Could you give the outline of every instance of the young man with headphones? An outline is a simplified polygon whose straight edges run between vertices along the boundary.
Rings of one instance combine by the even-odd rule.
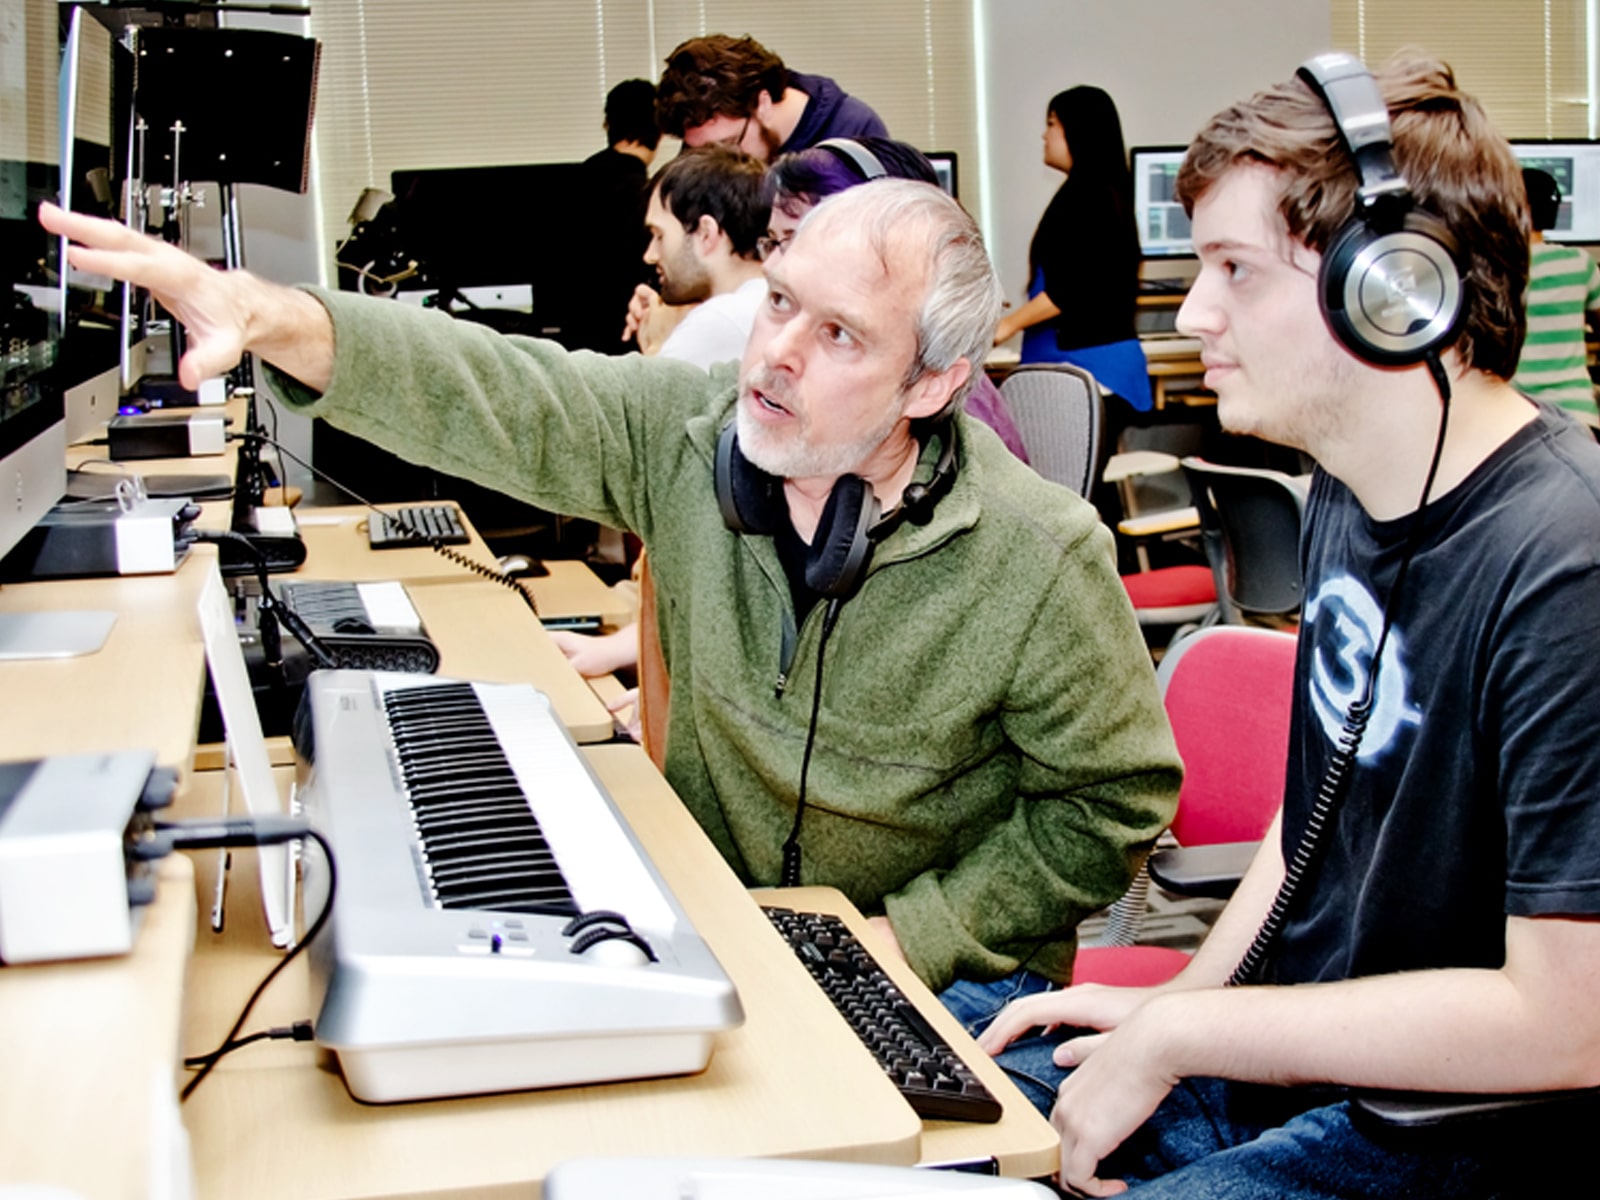
[[[1305,514],[1305,593],[1284,808],[1212,934],[1177,978],[1156,988],[1077,987],[1012,1004],[982,1040],[1023,1071],[1062,1135],[1062,1180],[1080,1193],[1199,1197],[1469,1196],[1529,1193],[1569,1149],[1531,1124],[1407,1138],[1361,1123],[1346,1088],[1495,1094],[1600,1085],[1600,747],[1592,716],[1600,678],[1600,447],[1559,409],[1535,404],[1509,386],[1523,335],[1527,226],[1517,160],[1440,63],[1398,59],[1373,78],[1348,55],[1320,55],[1295,78],[1218,114],[1193,142],[1177,182],[1202,263],[1178,324],[1198,338],[1223,425],[1300,447],[1320,462]]]
[[[509,338],[445,315],[345,293],[281,288],[242,272],[217,272],[175,249],[115,225],[41,206],[41,221],[74,240],[73,262],[145,285],[192,333],[178,373],[188,381],[225,370],[247,348],[274,365],[273,390],[365,438],[539,505],[638,533],[650,554],[663,652],[672,685],[664,774],[733,869],[750,885],[798,881],[839,887],[873,918],[936,991],[960,980],[1033,988],[1070,976],[1078,921],[1118,897],[1175,808],[1180,768],[1146,651],[1094,509],[1025,467],[958,405],[991,342],[1001,294],[975,223],[954,201],[929,184],[882,179],[823,201],[767,270],[768,287],[742,361],[704,369],[658,358],[569,354],[549,341]]]

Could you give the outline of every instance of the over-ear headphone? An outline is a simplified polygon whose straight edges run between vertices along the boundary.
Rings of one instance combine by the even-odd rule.
[[[1322,258],[1318,296],[1324,316],[1335,337],[1355,355],[1379,366],[1416,364],[1452,337],[1462,313],[1463,293],[1455,240],[1441,219],[1415,207],[1410,188],[1396,167],[1387,107],[1375,81],[1360,60],[1341,52],[1312,57],[1297,73],[1326,104],[1357,167],[1360,179],[1355,211],[1334,236]]]
[[[817,143],[816,147],[827,150],[855,167],[865,182],[887,176],[888,172],[879,159],[869,148],[859,142],[849,138],[838,137],[826,139]]]
[[[924,437],[917,467],[896,508],[884,515],[869,483],[850,473],[837,479],[821,514],[806,563],[805,576],[808,587],[830,599],[849,599],[865,576],[873,548],[904,521],[927,524],[938,501],[955,481],[956,461],[952,423],[947,420],[935,424]],[[726,526],[733,532],[770,536],[782,529],[789,518],[782,480],[761,470],[745,458],[738,445],[736,423],[730,420],[723,428],[716,448],[714,477],[717,500]]]

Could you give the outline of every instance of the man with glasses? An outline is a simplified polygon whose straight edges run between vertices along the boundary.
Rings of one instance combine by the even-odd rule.
[[[671,53],[657,91],[657,106],[662,129],[692,148],[716,142],[737,148],[764,162],[833,137],[889,136],[884,123],[867,104],[843,92],[831,78],[790,71],[779,57],[749,37],[735,39],[721,34],[689,39]]]
[[[624,339],[637,332],[642,351],[691,362],[702,367],[742,357],[756,309],[765,291],[756,242],[766,231],[768,211],[763,198],[763,167],[757,160],[728,147],[712,145],[682,153],[657,174],[649,197],[645,222],[650,238],[643,260],[656,268],[661,290],[639,285],[630,304]],[[669,329],[667,306],[693,306]]]

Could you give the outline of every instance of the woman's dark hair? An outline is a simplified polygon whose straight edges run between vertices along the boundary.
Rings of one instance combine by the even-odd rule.
[[[1561,189],[1556,179],[1546,171],[1535,168],[1523,168],[1522,175],[1528,199],[1533,228],[1542,231],[1554,228],[1558,217],[1561,199]]]
[[[825,198],[866,181],[867,177],[857,163],[847,154],[823,144],[780,156],[769,168],[764,188],[767,205],[789,210],[791,206],[809,208]],[[881,164],[887,177],[907,179],[935,184],[939,181],[932,165],[922,152],[903,142],[877,136],[864,136],[848,139],[865,150]]]
[[[1131,212],[1132,206],[1132,180],[1118,111],[1112,98],[1102,89],[1089,85],[1080,85],[1059,93],[1051,99],[1047,108],[1061,124],[1072,161],[1071,174],[1082,180],[1091,180],[1112,188]]]

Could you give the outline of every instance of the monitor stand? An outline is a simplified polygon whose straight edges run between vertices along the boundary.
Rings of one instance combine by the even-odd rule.
[[[78,657],[97,652],[102,648],[116,619],[116,613],[108,611],[46,611],[0,614],[0,661]]]

